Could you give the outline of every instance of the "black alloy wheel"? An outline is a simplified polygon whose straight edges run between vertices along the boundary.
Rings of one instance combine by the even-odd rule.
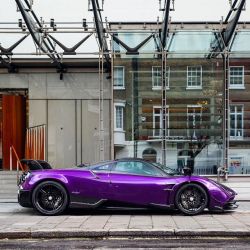
[[[52,181],[46,181],[41,183],[34,189],[34,190],[32,194],[32,203],[35,209],[39,212],[44,215],[57,215],[63,213],[67,207],[68,203],[68,195],[64,187],[60,184],[56,182]]]
[[[208,197],[207,193],[202,186],[198,185],[199,184],[189,183],[191,184],[186,184],[181,187],[178,191],[175,198],[175,203],[178,209],[183,213],[187,215],[196,215],[200,213],[207,207],[208,203]]]

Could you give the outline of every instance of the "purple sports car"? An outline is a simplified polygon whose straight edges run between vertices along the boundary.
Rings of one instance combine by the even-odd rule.
[[[20,205],[24,207],[32,207],[44,215],[57,215],[63,213],[68,207],[73,208],[119,208],[123,207],[128,208],[145,208],[178,209],[183,213],[189,215],[195,215],[201,213],[206,207],[210,210],[229,210],[237,207],[236,203],[234,199],[236,194],[233,190],[219,183],[204,177],[187,175],[181,175],[170,169],[160,165],[147,162],[141,159],[128,158],[104,162],[86,167],[70,169],[43,169],[27,172],[22,175],[19,187],[18,198]]]

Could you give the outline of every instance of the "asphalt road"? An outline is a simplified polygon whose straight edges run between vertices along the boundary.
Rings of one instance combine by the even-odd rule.
[[[118,239],[63,239],[41,240],[43,239],[33,240],[0,240],[0,249],[16,249],[14,250],[23,249],[61,249],[59,250],[68,249],[134,249],[218,249],[216,250],[225,249],[250,249],[250,239],[210,239],[206,238],[192,239],[162,239],[152,239],[146,238],[144,239],[128,238]]]

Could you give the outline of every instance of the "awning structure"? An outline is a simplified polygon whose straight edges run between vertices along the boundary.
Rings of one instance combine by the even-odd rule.
[[[246,52],[250,52],[249,43],[250,23],[244,22],[239,22],[240,16],[246,2],[245,0],[234,0],[231,8],[223,22],[171,22],[170,11],[174,10],[173,1],[167,0],[162,0],[162,19],[155,22],[142,22],[130,23],[126,22],[112,23],[102,17],[103,1],[97,0],[89,0],[90,10],[93,15],[93,22],[89,22],[85,19],[79,22],[57,22],[53,18],[46,22],[43,18],[38,18],[39,13],[35,13],[30,0],[16,0],[20,18],[17,23],[7,23],[0,19],[0,67],[5,68],[10,72],[17,72],[18,70],[20,59],[26,59],[37,58],[43,60],[48,57],[52,65],[61,75],[66,72],[68,67],[78,67],[79,63],[71,64],[74,60],[78,62],[82,58],[98,58],[103,57],[105,61],[105,67],[110,72],[111,58],[111,53],[118,53],[125,58],[137,57],[146,58],[158,58],[158,55],[164,51],[168,58],[194,57],[207,58],[214,58],[226,50],[235,57],[240,56],[246,56]]]

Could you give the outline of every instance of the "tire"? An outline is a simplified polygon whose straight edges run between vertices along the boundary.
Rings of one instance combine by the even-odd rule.
[[[207,207],[208,203],[208,196],[206,190],[201,186],[197,184],[191,183],[190,184],[186,184],[181,187],[177,192],[175,198],[175,204],[178,209],[183,213],[187,215],[196,215],[201,213]]]
[[[44,215],[58,215],[64,212],[66,209],[68,205],[68,195],[64,187],[60,184],[56,182],[52,181],[46,181],[41,183],[34,189],[34,190],[32,194],[32,203],[34,208],[39,212]]]

